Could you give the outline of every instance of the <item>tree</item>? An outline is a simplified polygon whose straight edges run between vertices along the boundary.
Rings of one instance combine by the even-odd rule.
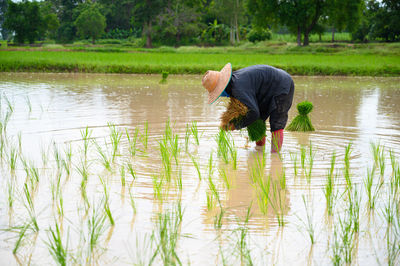
[[[328,17],[328,21],[332,28],[332,42],[334,42],[335,31],[341,32],[346,28],[351,31],[354,31],[359,24],[364,6],[364,0],[328,0],[326,6]]]
[[[39,5],[36,1],[30,2],[25,0],[25,1],[19,3],[15,3],[11,1],[8,2],[8,9],[5,15],[4,27],[9,30],[15,32],[15,40],[19,43],[24,43],[27,39],[29,43],[33,43],[39,37],[41,32],[43,32],[45,28],[45,24],[42,16],[40,10]]]
[[[101,14],[97,5],[95,4],[91,4],[82,11],[78,17],[75,22],[75,26],[77,27],[77,33],[83,38],[89,37],[92,39],[92,43],[95,44],[95,40],[104,33],[104,29],[106,28],[106,18]]]
[[[325,8],[325,0],[248,0],[247,6],[250,12],[254,17],[254,22],[257,26],[264,27],[270,23],[286,25],[290,32],[297,35],[297,44],[301,46],[301,37],[304,36],[303,44],[304,46],[309,45],[309,35],[324,14]]]
[[[143,29],[143,34],[146,39],[146,47],[151,49],[152,45],[152,36],[154,32],[153,25],[156,21],[156,16],[160,15],[166,5],[165,1],[161,0],[137,0],[135,6],[133,10],[133,16],[131,20],[132,24],[142,25]]]
[[[198,11],[199,5],[196,1],[180,0],[170,0],[164,10],[157,18],[157,24],[160,37],[164,40],[164,43],[168,42],[171,44],[179,45],[183,38],[188,42],[192,38],[199,35],[201,31],[200,32],[199,21],[200,15]]]
[[[400,40],[400,2],[395,0],[382,0],[382,2],[370,1],[370,12],[372,13],[370,22],[371,24],[371,31],[370,33],[373,38],[381,38],[387,41],[395,41]]]
[[[233,44],[240,41],[240,36],[239,23],[243,20],[244,16],[244,0],[215,0],[215,6],[218,11],[217,16],[221,18],[223,23],[230,25],[230,43]]]
[[[0,27],[1,31],[2,39],[5,40],[8,38],[8,31],[7,29],[3,27],[4,19],[5,21],[5,16],[8,6],[8,1],[6,0],[0,0]]]

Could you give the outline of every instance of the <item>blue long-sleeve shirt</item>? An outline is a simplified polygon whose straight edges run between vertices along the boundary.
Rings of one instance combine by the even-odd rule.
[[[293,83],[291,76],[287,72],[268,65],[254,65],[233,72],[231,79],[226,89],[227,93],[241,102],[246,105],[249,111],[244,119],[242,119],[235,124],[235,129],[240,129],[248,126],[258,119],[261,119],[265,121],[276,108],[274,97],[284,94],[288,94]]]

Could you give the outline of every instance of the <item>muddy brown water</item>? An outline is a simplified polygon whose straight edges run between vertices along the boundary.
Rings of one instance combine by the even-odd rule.
[[[157,232],[156,223],[158,213],[164,213],[181,203],[183,216],[177,248],[179,258],[183,264],[207,265],[222,264],[224,258],[228,264],[247,264],[241,259],[238,246],[240,229],[247,228],[246,244],[255,264],[301,265],[308,264],[330,264],[332,256],[332,233],[345,207],[338,206],[333,218],[327,217],[323,190],[332,155],[336,155],[335,173],[339,176],[336,185],[339,196],[345,191],[344,168],[345,148],[351,143],[350,172],[354,186],[360,190],[361,197],[360,216],[360,229],[353,252],[353,263],[364,265],[387,263],[386,232],[383,211],[388,187],[382,188],[377,201],[380,208],[372,214],[366,211],[366,197],[363,184],[368,169],[373,166],[371,143],[381,143],[386,155],[386,183],[391,177],[389,150],[399,159],[400,149],[400,78],[346,77],[295,77],[295,94],[289,121],[297,114],[296,104],[306,99],[315,105],[310,119],[317,131],[311,133],[285,132],[282,158],[269,154],[269,145],[266,146],[266,164],[264,173],[277,181],[285,172],[286,184],[279,207],[286,226],[280,227],[275,211],[270,206],[266,214],[260,210],[257,191],[249,173],[263,153],[252,144],[246,145],[246,131],[232,133],[237,151],[237,169],[218,158],[215,138],[218,133],[219,115],[224,111],[224,102],[209,105],[198,75],[170,76],[166,84],[159,84],[161,77],[156,75],[48,74],[26,73],[0,73],[0,84],[2,120],[9,109],[7,99],[13,109],[7,128],[7,143],[1,165],[0,228],[5,229],[23,224],[27,217],[22,186],[27,178],[20,158],[14,173],[9,170],[9,147],[20,147],[19,156],[36,165],[40,173],[40,181],[34,197],[35,210],[40,229],[39,233],[26,235],[15,256],[12,251],[18,238],[16,233],[9,231],[0,232],[0,262],[13,265],[54,263],[46,245],[49,227],[54,228],[55,216],[61,225],[64,241],[68,235],[70,262],[79,264],[87,262],[87,215],[80,191],[81,177],[78,170],[83,160],[82,132],[86,127],[91,131],[88,156],[88,173],[87,195],[92,209],[99,205],[104,194],[99,177],[106,181],[110,206],[116,226],[108,226],[103,233],[94,257],[88,264],[117,265],[150,261],[155,250],[150,244],[152,232]],[[160,153],[160,144],[168,119],[174,133],[178,135],[181,148],[177,165],[173,162],[173,176],[182,176],[182,189],[177,188],[173,180],[161,203],[154,195],[154,182],[163,170]],[[72,151],[72,173],[68,178],[64,172],[62,179],[62,193],[64,200],[64,215],[60,218],[52,201],[52,184],[56,174],[56,163],[53,157],[55,145],[62,155],[70,144]],[[101,165],[94,139],[103,150],[111,151],[109,122],[123,133],[117,157],[110,173]],[[212,176],[219,192],[224,214],[220,230],[214,225],[219,208],[207,210],[208,168],[211,153],[214,166]],[[148,147],[145,153],[138,151],[136,157],[129,156],[125,129],[132,137],[137,127],[142,135],[146,120],[148,124]],[[312,223],[315,229],[316,243],[311,246],[305,224],[306,214],[303,196],[312,212]],[[187,152],[184,146],[186,127],[196,120],[200,143],[196,144],[192,135]],[[14,207],[10,210],[7,197],[10,180],[14,180]],[[301,169],[301,146],[307,151],[305,171]],[[311,146],[313,153],[312,175],[308,179],[309,152]],[[227,189],[220,175],[222,169],[227,173],[231,187]],[[125,167],[127,186],[120,185],[121,166]],[[126,167],[127,161],[132,164],[136,174],[134,182]],[[191,157],[199,164],[202,179],[200,181]],[[129,189],[133,196],[136,208],[136,215],[131,207]],[[248,223],[243,227],[243,222],[250,207],[251,213]],[[48,156],[47,165],[43,165],[42,153]],[[342,197],[336,201],[345,206],[346,200]],[[160,263],[161,254],[157,254],[154,264]]]

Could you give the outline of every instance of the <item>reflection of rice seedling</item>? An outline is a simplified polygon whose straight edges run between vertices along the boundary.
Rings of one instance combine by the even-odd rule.
[[[144,132],[141,138],[142,143],[144,147],[145,152],[146,151],[148,146],[148,122],[146,121],[144,125]]]
[[[191,126],[191,130],[192,134],[194,137],[196,144],[199,145],[199,138],[198,134],[197,121],[193,121]]]
[[[138,235],[136,235],[135,243],[134,243],[133,247],[136,249],[132,252],[129,247],[129,253],[131,261],[135,261],[135,265],[151,265],[152,258],[152,254],[154,254],[154,245],[153,247],[154,239],[154,235],[146,234],[144,234],[142,238]]]
[[[270,190],[271,180],[270,176],[265,177],[264,173],[265,163],[264,159],[257,156],[255,159],[255,163],[252,167],[250,173],[251,178],[253,183],[258,189],[258,201],[259,207],[261,211],[264,215],[266,215],[268,210],[268,205],[270,194],[269,196]]]
[[[343,221],[339,216],[339,230],[340,235],[339,236],[341,241],[340,246],[340,253],[342,258],[346,264],[348,264],[352,262],[354,245],[354,233],[352,221],[349,217],[346,216]],[[336,227],[334,230],[337,231]]]
[[[229,180],[226,173],[225,169],[219,169],[219,171],[218,169],[219,173],[223,180],[227,189],[230,189],[231,187]]]
[[[31,101],[29,97],[30,96],[27,96],[25,97],[28,108],[29,114],[32,112],[32,106]]]
[[[284,216],[285,206],[285,191],[279,188],[277,183],[272,182],[272,196],[268,196],[268,200],[271,206],[272,207],[277,218],[278,224],[280,226],[284,226],[285,224]]]
[[[55,228],[54,230],[50,227],[48,231],[48,242],[46,243],[48,247],[50,253],[56,262],[60,265],[67,265],[68,255],[68,237],[66,242],[66,246],[64,247],[60,230],[57,222],[55,222]]]
[[[124,188],[126,183],[125,172],[125,167],[122,165],[120,169],[121,184]]]
[[[117,157],[118,150],[118,146],[120,142],[122,135],[122,133],[117,129],[116,128],[114,124],[108,123],[108,126],[110,130],[110,137],[112,149],[112,162],[114,162],[116,155]]]
[[[201,174],[199,164],[196,160],[193,155],[189,154],[190,157],[193,163],[193,165],[194,165],[198,175],[199,180],[203,179],[201,178]]]
[[[160,201],[164,200],[163,199],[163,188],[164,180],[163,175],[159,174],[161,175],[152,175],[153,183],[153,185],[154,197]]]
[[[133,214],[136,214],[137,211],[136,206],[134,199],[134,197],[132,193],[132,189],[129,189],[130,203],[131,206],[133,211]]]
[[[312,208],[309,208],[304,196],[303,194],[302,197],[304,205],[306,212],[306,221],[304,221],[301,219],[300,219],[310,238],[310,241],[312,245],[315,243],[315,231],[313,223],[313,217]]]
[[[375,168],[374,166],[371,170],[367,169],[367,177],[368,178],[364,179],[364,186],[367,193],[368,201],[368,208],[371,210],[375,208],[376,199],[377,199],[381,186],[382,188],[383,183],[379,182],[379,183],[375,185],[375,190],[373,190],[373,182],[375,170]]]
[[[109,193],[107,187],[107,185],[103,179],[99,176],[100,181],[103,186],[104,196],[103,201],[104,205],[104,211],[109,220],[111,225],[114,226],[115,224],[109,204]]]
[[[242,221],[238,221],[239,227],[233,231],[237,235],[237,240],[236,247],[239,253],[241,263],[239,264],[244,265],[253,265],[253,263],[251,255],[251,251],[248,243],[249,235],[249,229],[248,224],[251,214],[250,212],[251,208],[251,203],[249,207],[248,207],[246,215],[244,220]]]
[[[65,150],[65,158],[67,158],[62,160],[63,167],[64,165],[64,169],[66,172],[67,176],[69,176],[71,171],[70,172],[70,168],[72,163],[72,147],[70,143]]]
[[[127,167],[129,172],[132,177],[133,181],[136,179],[136,174],[131,163],[127,163]]]
[[[102,202],[101,202],[98,207],[94,207],[91,214],[88,219],[88,238],[87,236],[89,247],[89,256],[90,258],[90,254],[93,254],[93,252],[99,243],[101,236],[105,231],[107,228],[105,223],[106,219],[105,213],[100,210],[100,206],[104,203]]]
[[[359,225],[360,223],[359,218],[360,206],[361,198],[361,194],[359,197],[358,190],[355,188],[350,198],[349,205],[349,213],[350,219],[352,223],[352,230],[356,233],[360,232],[359,231]]]
[[[8,98],[5,94],[3,94],[3,98],[4,98],[7,104],[8,108],[9,111],[12,112],[14,111],[14,107],[10,100]]]
[[[213,174],[213,153],[211,152],[210,154],[208,166],[208,177],[210,180]]]
[[[221,205],[220,208],[219,213],[218,211],[214,218],[214,227],[216,230],[220,230],[222,227],[222,223],[223,217],[225,213],[225,211],[223,207]]]
[[[299,113],[292,121],[288,126],[286,129],[289,131],[304,131],[302,132],[309,131],[313,131],[315,130],[308,115],[312,110],[313,109],[313,105],[312,103],[307,101],[303,101],[297,105],[297,109]]]
[[[189,143],[191,132],[189,128],[189,125],[187,124],[186,123],[185,139],[185,149],[186,153],[188,151]]]
[[[54,141],[53,144],[53,153],[54,159],[56,163],[57,167],[57,172],[60,172],[61,174],[62,166],[62,159],[61,154],[56,143]]]
[[[157,244],[157,247],[152,257],[150,265],[159,253],[164,266],[165,265],[175,265],[177,264],[182,265],[182,264],[177,253],[178,240],[180,236],[180,232],[181,222],[180,216],[175,210],[164,214],[159,214],[157,219],[156,228],[155,240]]]

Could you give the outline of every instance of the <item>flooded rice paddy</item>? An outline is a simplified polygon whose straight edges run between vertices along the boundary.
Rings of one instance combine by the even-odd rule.
[[[236,131],[226,135],[218,131],[219,117],[224,109],[224,102],[209,106],[199,76],[169,76],[167,84],[160,84],[160,75],[128,75],[0,73],[1,118],[0,169],[0,263],[11,265],[42,265],[46,264],[77,265],[175,265],[311,265],[344,264],[363,265],[398,264],[400,252],[399,190],[400,186],[400,78],[338,77],[294,77],[296,87],[293,107],[289,115],[289,122],[297,114],[296,104],[307,99],[315,105],[310,118],[317,131],[310,133],[286,132],[281,155],[271,155],[267,144],[264,152],[246,141],[247,131]]]

